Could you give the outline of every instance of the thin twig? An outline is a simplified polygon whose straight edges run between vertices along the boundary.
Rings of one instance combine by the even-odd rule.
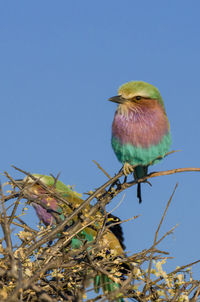
[[[93,161],[102,172],[110,179],[112,179],[112,178],[100,165],[97,161],[93,160]]]
[[[171,195],[164,212],[160,222],[157,229],[155,233],[154,242],[152,248],[153,250],[156,245],[158,234],[159,231],[163,221],[165,217],[170,204],[177,188],[178,184],[176,184],[174,189],[172,195]],[[147,280],[146,282],[146,286],[145,290],[148,290],[149,286],[150,274],[151,274],[152,258],[153,254],[151,252],[150,258],[148,270]]]

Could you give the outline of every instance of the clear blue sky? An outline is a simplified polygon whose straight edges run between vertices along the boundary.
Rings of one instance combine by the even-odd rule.
[[[112,120],[116,106],[106,100],[111,96],[116,95],[118,86],[130,80],[141,80],[146,81],[158,87],[164,99],[171,126],[173,141],[172,149],[179,149],[183,151],[172,155],[156,166],[152,167],[151,171],[193,166],[200,167],[199,119],[200,105],[199,79],[200,67],[200,21],[199,17],[200,5],[199,0],[187,1],[182,0],[156,1],[115,0],[55,1],[48,0],[38,1],[22,1],[0,1],[0,89],[1,111],[0,119],[1,139],[1,172],[6,171],[19,178],[19,174],[9,167],[13,164],[28,171],[45,174],[62,172],[60,180],[75,186],[78,192],[92,190],[105,182],[106,178],[93,163],[94,158],[113,176],[121,167],[114,154],[110,144]],[[173,236],[169,237],[160,245],[160,249],[168,250],[175,259],[168,264],[167,271],[200,258],[199,230],[200,226],[200,173],[186,173],[152,179],[153,188],[143,184],[143,203],[139,205],[136,196],[136,187],[129,189],[122,204],[114,213],[124,219],[140,214],[140,218],[135,221],[124,224],[127,250],[133,253],[151,246],[156,228],[175,184],[180,183],[159,235],[162,235],[178,222],[179,226]],[[32,225],[37,223],[37,217],[33,218],[33,208],[27,217]],[[109,208],[114,208],[122,197],[122,195],[113,201]],[[200,266],[196,266],[195,273],[197,279]]]

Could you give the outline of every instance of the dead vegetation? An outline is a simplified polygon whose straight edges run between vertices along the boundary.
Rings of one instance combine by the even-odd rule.
[[[119,257],[114,257],[112,253],[108,256],[103,252],[105,247],[99,246],[99,241],[106,228],[106,224],[102,223],[95,241],[89,242],[83,241],[81,248],[72,249],[70,245],[72,238],[79,235],[82,230],[100,220],[97,214],[100,208],[104,210],[107,203],[111,202],[114,197],[128,187],[135,185],[137,181],[128,182],[123,177],[122,171],[112,178],[98,165],[101,170],[105,173],[109,179],[106,183],[93,192],[89,192],[89,197],[62,222],[55,213],[55,218],[57,222],[56,227],[35,226],[34,230],[29,226],[26,219],[27,205],[31,205],[32,197],[28,195],[27,187],[31,184],[26,182],[22,187],[9,174],[5,172],[8,182],[1,186],[1,201],[0,222],[2,230],[0,241],[0,301],[43,301],[47,302],[68,301],[119,301],[132,299],[132,301],[197,301],[200,293],[200,281],[193,279],[191,269],[200,260],[175,269],[171,273],[164,272],[163,265],[171,257],[167,252],[159,250],[159,243],[174,231],[175,227],[170,230],[160,238],[159,231],[176,188],[169,199],[156,232],[152,246],[138,253]],[[100,275],[104,276],[106,283],[107,277],[120,285],[111,293],[104,293],[95,288],[92,281],[95,277]],[[61,202],[67,202],[63,197],[53,192],[31,174],[14,167],[21,174],[21,178],[27,175],[47,190],[48,194]],[[138,181],[146,181],[153,177],[188,171],[200,171],[200,168],[185,168],[153,173]],[[75,216],[83,215],[82,211],[93,199],[97,202],[91,207],[88,215],[79,220],[72,222]],[[19,205],[23,204],[23,209],[19,211]],[[36,202],[40,205],[41,201],[39,197]],[[94,297],[89,299],[88,295]],[[16,232],[16,228],[21,231]],[[93,295],[88,293],[93,291]]]

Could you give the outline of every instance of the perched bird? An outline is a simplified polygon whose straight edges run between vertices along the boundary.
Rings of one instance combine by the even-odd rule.
[[[51,225],[55,227],[56,221],[56,213],[59,218],[62,221],[76,209],[83,201],[80,194],[71,189],[71,188],[60,181],[53,178],[54,177],[38,174],[32,174],[35,178],[40,180],[51,192],[56,193],[51,195],[46,189],[29,177],[26,177],[23,181],[24,185],[28,183],[27,189],[25,189],[25,193],[29,195],[33,199],[32,204],[40,220],[47,226]],[[121,220],[120,219],[108,213],[106,226],[112,225],[105,230],[99,241],[100,246],[102,246],[102,251],[97,254],[99,258],[110,256],[114,259],[123,255],[125,247],[123,243],[124,239],[122,229],[120,224],[110,225]],[[85,228],[76,236],[71,241],[71,248],[75,249],[79,248],[83,245],[83,241],[91,242],[94,241],[97,235],[98,231],[103,225],[104,215],[99,210],[95,217],[100,218],[98,223],[96,222],[90,227]],[[101,287],[104,293],[108,293],[119,288],[119,284],[109,279],[107,275],[99,274],[94,278],[94,288],[97,293]],[[92,206],[88,205],[81,212],[87,216],[87,214]],[[55,194],[62,197],[68,203],[62,203],[59,199],[54,196]],[[76,215],[72,223],[72,224],[76,221],[81,219],[79,215]],[[115,301],[122,302],[123,298],[119,298]],[[34,202],[34,199],[39,200],[40,204]]]
[[[168,151],[171,143],[171,138],[169,122],[166,113],[163,100],[158,89],[151,84],[141,81],[132,81],[124,84],[119,88],[117,96],[109,98],[109,101],[119,104],[116,110],[112,126],[112,147],[119,161],[124,164],[123,169],[125,175],[126,175],[134,171],[134,175],[135,179],[142,178],[147,174],[148,166],[156,163],[164,157]],[[138,194],[139,202],[141,202],[141,192],[140,183],[138,183]],[[133,166],[137,166],[133,170]]]

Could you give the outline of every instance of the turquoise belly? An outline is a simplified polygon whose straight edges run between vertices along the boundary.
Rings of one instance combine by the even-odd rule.
[[[119,161],[124,164],[126,162],[127,162],[132,165],[142,165],[147,166],[151,164],[154,164],[160,161],[162,159],[155,159],[160,156],[163,157],[168,151],[171,144],[171,134],[167,133],[162,139],[159,144],[155,145],[153,145],[148,148],[137,147],[130,144],[121,144],[120,140],[115,137],[112,137],[112,146],[115,153]]]

